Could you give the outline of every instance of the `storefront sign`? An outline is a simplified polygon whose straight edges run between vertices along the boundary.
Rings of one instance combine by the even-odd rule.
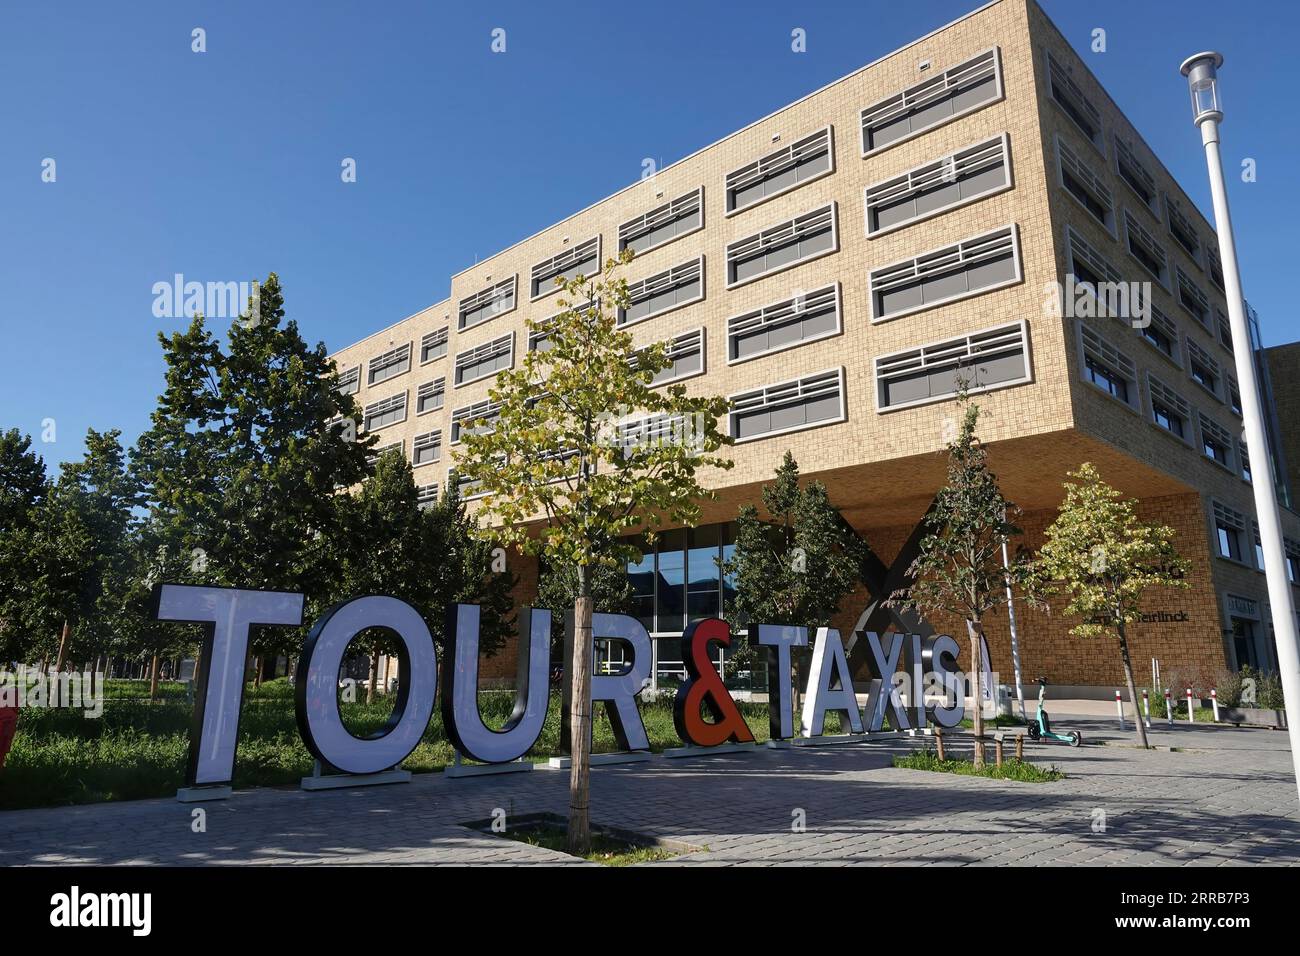
[[[439,693],[437,650],[426,622],[414,607],[392,596],[368,595],[333,606],[314,624],[305,642],[297,673],[295,700],[298,729],[308,749],[327,768],[349,774],[373,774],[399,765],[416,748],[428,725]],[[835,628],[818,628],[801,719],[801,735],[821,735],[827,712],[838,712],[853,734],[881,731],[887,718],[894,729],[922,728],[929,721],[950,728],[961,720],[964,702],[956,666],[959,644],[950,636],[860,632],[870,651],[872,676],[865,716],[858,706],[841,636]],[[204,639],[187,781],[190,786],[227,785],[233,777],[250,629],[253,625],[301,625],[304,595],[295,593],[165,584],[155,589],[155,619],[202,624]],[[479,607],[461,604],[448,609],[441,675],[441,713],[449,739],[462,755],[486,763],[505,763],[522,757],[540,737],[548,708],[551,612],[524,607],[520,613],[519,667],[512,716],[499,731],[486,727],[478,710]],[[729,647],[731,636],[727,621],[713,618],[693,622],[681,638],[689,678],[677,689],[673,723],[685,743],[703,747],[753,741],[753,734],[710,659],[713,646]],[[360,632],[380,627],[394,636],[400,663],[395,705],[385,728],[367,737],[355,737],[343,724],[338,701],[338,674],[349,644]],[[620,749],[646,751],[650,745],[636,700],[650,678],[651,640],[642,623],[627,614],[593,614],[593,637],[623,642],[631,662],[624,674],[592,676],[592,700],[604,703]],[[769,723],[773,739],[791,738],[792,648],[809,644],[807,628],[757,623],[750,631],[769,657]]]

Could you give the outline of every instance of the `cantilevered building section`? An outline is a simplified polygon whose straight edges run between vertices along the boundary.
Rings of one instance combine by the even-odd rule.
[[[689,619],[717,614],[732,595],[714,560],[729,555],[736,509],[755,500],[788,448],[886,564],[893,560],[943,481],[943,447],[955,428],[957,384],[966,380],[984,411],[980,430],[1007,495],[1021,506],[1027,546],[1036,546],[1061,500],[1065,473],[1087,460],[1140,505],[1143,516],[1175,527],[1179,549],[1193,563],[1189,589],[1151,595],[1149,617],[1131,637],[1140,672],[1151,657],[1183,672],[1276,666],[1249,482],[1269,479],[1245,449],[1215,232],[1033,0],[997,0],[452,277],[450,298],[334,354],[380,445],[401,445],[422,487],[447,487],[454,471],[460,422],[483,413],[494,376],[546,341],[524,323],[555,315],[554,277],[586,272],[624,247],[637,251],[628,273],[634,301],[619,318],[640,344],[671,341],[679,363],[664,381],[682,381],[689,391],[729,396],[735,469],[704,476],[718,492],[698,528],[668,532],[630,571],[638,615],[656,637],[659,673],[681,672],[677,637]],[[1017,607],[1025,673],[1065,685],[1112,689],[1121,678],[1112,642],[1072,638],[1067,618]],[[989,623],[993,666],[1010,679],[1009,634],[1004,616]],[[851,630],[870,597],[866,586],[844,605],[838,626]],[[1293,564],[1300,564],[1300,519],[1287,510],[1283,521]],[[521,567],[521,602],[532,598],[536,569]],[[486,673],[513,674],[513,651],[506,651]]]

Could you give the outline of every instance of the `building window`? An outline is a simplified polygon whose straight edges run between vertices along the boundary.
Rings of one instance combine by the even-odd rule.
[[[1089,327],[1081,323],[1078,327],[1083,358],[1083,379],[1089,383],[1132,408],[1137,409],[1136,367],[1130,358],[1118,350]]]
[[[1300,543],[1290,538],[1284,538],[1284,547],[1288,579],[1293,585],[1300,581]]]
[[[407,414],[407,391],[398,394],[366,406],[364,414],[365,428],[367,432],[375,431],[405,421]]]
[[[919,405],[955,396],[963,383],[971,394],[1031,381],[1027,326],[1022,322],[998,327],[876,358],[874,363],[876,386],[877,410],[882,412]]]
[[[516,304],[516,277],[512,276],[508,279],[459,301],[457,328],[462,331],[512,311]]]
[[[537,299],[548,295],[557,289],[555,282],[558,278],[571,279],[579,275],[592,276],[600,271],[600,236],[598,235],[574,247],[536,264],[531,268],[530,287],[531,299]]]
[[[618,231],[620,251],[630,248],[639,255],[698,230],[703,227],[702,186],[691,192],[659,206],[640,216],[621,224]]]
[[[1226,375],[1225,380],[1228,399],[1227,403],[1233,412],[1239,417],[1243,417],[1243,412],[1240,391],[1236,379],[1230,375]]]
[[[1013,224],[870,272],[869,279],[873,322],[891,319],[1009,285],[1021,279],[1017,230]]]
[[[1080,288],[1095,299],[1097,315],[1124,320],[1144,312],[1142,301],[1131,301],[1131,296],[1137,292],[1132,285],[1123,280],[1118,270],[1093,246],[1088,242],[1072,227],[1067,226],[1067,245],[1069,268],[1075,290]]]
[[[432,381],[420,385],[417,391],[417,416],[422,415],[443,408],[445,397],[445,378],[441,377]]]
[[[417,507],[422,510],[427,510],[435,506],[438,495],[438,486],[437,482],[426,484],[416,486]]]
[[[1178,290],[1178,298],[1181,305],[1204,327],[1209,328],[1211,315],[1209,299],[1206,294],[1192,279],[1180,265],[1175,264],[1175,271]]]
[[[658,534],[654,545],[649,545],[642,539],[634,539],[640,548],[641,556],[627,565],[628,581],[632,591],[632,612],[650,633],[658,635],[679,635],[688,622],[727,613],[735,599],[734,581],[720,570],[734,554],[734,524],[713,524],[687,529],[674,529]],[[659,673],[680,676],[685,674],[679,640],[675,637],[658,636],[656,640]]]
[[[1212,242],[1205,245],[1206,260],[1206,271],[1214,285],[1222,292],[1226,292],[1225,281],[1219,252],[1216,244]]]
[[[816,132],[727,174],[725,179],[726,209],[728,214],[740,211],[805,184],[833,172],[833,128],[828,126]]]
[[[1218,400],[1223,402],[1223,395],[1221,389],[1221,374],[1219,364],[1210,354],[1189,337],[1187,341],[1187,369],[1190,378]]]
[[[621,447],[625,456],[630,455],[633,449],[639,446],[649,446],[665,444],[678,444],[689,445],[694,437],[691,424],[686,415],[663,413],[640,418],[626,420],[620,423],[616,431],[615,443],[617,447]]]
[[[458,354],[455,361],[454,382],[455,388],[495,374],[499,371],[513,366],[514,340],[514,332],[505,335]]]
[[[1238,449],[1238,458],[1240,466],[1240,473],[1242,480],[1248,483],[1253,483],[1253,475],[1250,462],[1247,444],[1243,441],[1239,440],[1237,445]]]
[[[1200,429],[1202,450],[1205,457],[1231,471],[1231,450],[1233,446],[1233,439],[1226,429],[1219,425],[1203,413],[1198,411],[1197,416]]]
[[[1143,163],[1137,159],[1136,152],[1126,140],[1117,135],[1114,138],[1116,158],[1116,171],[1120,178],[1143,202],[1152,213],[1158,216],[1158,194],[1154,178]]]
[[[1217,306],[1214,309],[1218,335],[1218,339],[1223,348],[1231,354],[1234,350],[1229,319]]]
[[[1168,229],[1170,234],[1191,258],[1199,265],[1201,261],[1200,254],[1200,241],[1195,228],[1191,221],[1183,214],[1177,202],[1165,192],[1165,201]]]
[[[404,455],[404,440],[400,440],[395,442],[373,448],[366,457],[367,468],[373,470],[381,457],[388,452],[396,452],[400,455]]]
[[[1126,208],[1123,213],[1125,228],[1125,239],[1129,253],[1135,259],[1151,274],[1162,287],[1169,289],[1168,257],[1166,252],[1153,236]]]
[[[450,444],[458,444],[463,434],[490,434],[495,428],[495,421],[499,417],[501,408],[500,403],[485,400],[455,409],[452,411]]]
[[[1191,414],[1191,406],[1183,397],[1153,375],[1148,373],[1148,390],[1151,402],[1152,421],[1158,426],[1169,432],[1186,443],[1190,444]]]
[[[832,203],[763,230],[756,234],[730,243],[726,248],[727,276],[729,289],[838,250],[836,203]]]
[[[842,326],[839,285],[833,284],[728,319],[728,363],[741,362],[839,334]]]
[[[441,431],[436,429],[414,437],[413,442],[413,466],[417,467],[437,462],[441,459],[442,438]]]
[[[351,395],[359,392],[360,386],[360,374],[361,368],[359,364],[339,373],[338,380],[338,390],[341,395]]]
[[[1110,190],[1099,174],[1095,171],[1057,135],[1056,140],[1058,167],[1061,186],[1108,231],[1114,234],[1115,228],[1114,201]]]
[[[1139,327],[1139,331],[1145,341],[1180,368],[1182,364],[1178,342],[1179,335],[1176,323],[1153,302],[1148,302],[1148,321]]]
[[[1243,514],[1215,500],[1212,505],[1213,509],[1217,548],[1219,557],[1239,563],[1244,563],[1242,541],[1245,530],[1245,518]]]
[[[1257,521],[1252,521],[1252,528],[1254,547],[1255,566],[1257,570],[1265,571],[1265,561],[1259,525]]]
[[[410,370],[411,344],[407,343],[383,353],[375,358],[371,359],[368,365],[367,382],[371,386],[405,373]]]
[[[682,306],[700,301],[704,298],[704,256],[628,285],[628,306],[619,310],[618,321],[619,326],[632,324],[665,313]]]
[[[650,384],[654,387],[667,384],[701,374],[705,371],[705,329],[701,327],[681,334],[666,343],[666,356],[669,361],[668,365],[655,374]],[[635,355],[631,365],[636,366]]]
[[[481,490],[482,483],[481,479],[473,479],[461,476],[453,469],[448,476],[449,483],[457,489],[458,498],[463,501],[467,501],[485,497],[489,492]]]
[[[1046,57],[1049,75],[1050,93],[1053,100],[1074,123],[1093,145],[1104,151],[1101,116],[1097,108],[1087,97],[1075,81],[1070,77],[1062,63],[1048,51]]]
[[[892,178],[867,187],[864,191],[867,236],[879,235],[922,220],[1010,188],[1011,180],[1008,138],[1006,133],[917,167]]]
[[[730,435],[739,442],[845,421],[844,370],[839,368],[756,389],[731,396],[731,410],[729,414]]]
[[[422,365],[446,356],[448,349],[448,339],[449,329],[445,327],[423,335],[421,343],[420,361]]]
[[[875,103],[861,111],[862,147],[864,156],[898,143],[999,100],[1003,94],[999,52],[996,46],[934,77]]]

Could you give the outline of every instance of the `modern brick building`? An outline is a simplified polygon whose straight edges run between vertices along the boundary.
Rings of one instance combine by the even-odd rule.
[[[1066,471],[1092,460],[1110,482],[1140,501],[1143,516],[1175,527],[1177,548],[1193,563],[1189,589],[1152,596],[1150,617],[1132,637],[1139,678],[1151,657],[1185,676],[1248,664],[1276,668],[1264,578],[1253,542],[1250,462],[1244,445],[1214,229],[1157,159],[1075,52],[1032,0],[997,0],[451,277],[450,297],[333,355],[381,447],[400,446],[428,495],[445,486],[456,459],[460,422],[486,412],[493,375],[535,345],[525,323],[555,314],[553,276],[593,271],[602,258],[630,245],[637,253],[628,273],[634,304],[621,318],[640,343],[671,340],[676,364],[663,378],[732,399],[733,470],[704,476],[717,493],[699,528],[668,533],[632,574],[638,613],[659,640],[660,667],[670,670],[685,619],[716,613],[728,590],[713,561],[729,549],[729,523],[742,503],[754,501],[788,448],[886,564],[896,554],[941,485],[945,442],[955,429],[955,379],[972,378],[984,413],[981,432],[1007,495],[1022,507],[1027,546],[1036,546],[1059,505]],[[1024,673],[1066,685],[1113,688],[1121,678],[1114,641],[1071,638],[1066,618],[1017,606]],[[1074,317],[1126,283],[1140,283],[1150,310],[1111,307],[1120,317]],[[1005,612],[989,625],[993,666],[1010,680],[1009,633]],[[1288,510],[1283,516],[1292,566],[1300,565],[1300,518]],[[839,625],[847,633],[870,597],[865,589],[846,603]],[[537,573],[525,565],[520,600],[528,601]],[[512,650],[495,664],[499,674],[513,673]]]

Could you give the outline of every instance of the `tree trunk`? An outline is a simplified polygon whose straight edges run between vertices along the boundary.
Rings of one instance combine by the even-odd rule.
[[[982,634],[982,626],[978,618],[966,620],[970,639],[973,680],[974,703],[972,717],[974,744],[973,764],[978,768],[984,766],[984,745],[983,738],[984,728],[982,708],[982,659],[980,638]]]
[[[590,852],[589,796],[592,725],[591,681],[593,606],[589,568],[579,564],[577,595],[574,608],[574,640],[570,664],[571,699],[570,708],[571,747],[570,801],[567,834],[567,848],[570,853],[583,856]]]
[[[1130,701],[1134,704],[1135,723],[1140,746],[1146,749],[1149,745],[1142,716],[1138,711],[1136,691],[1129,650],[1126,637],[1126,628],[1122,620],[1118,625],[1118,639],[1122,658],[1124,675]]]
[[[152,656],[151,667],[150,688],[149,697],[151,702],[156,700],[159,680],[159,656],[156,651]]]
[[[375,697],[380,655],[378,645],[372,649],[370,664],[370,670],[366,696],[366,703],[371,704]]]
[[[262,687],[265,665],[265,657],[260,655],[256,659],[256,667],[254,683],[255,690]]]
[[[67,651],[70,634],[70,626],[69,622],[66,618],[63,623],[59,647],[56,659],[55,668],[56,673],[61,672],[63,668]]]

